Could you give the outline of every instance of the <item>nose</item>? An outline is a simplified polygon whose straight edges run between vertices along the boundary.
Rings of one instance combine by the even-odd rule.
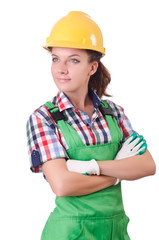
[[[61,62],[58,67],[58,73],[63,74],[68,74],[68,70],[66,62]]]

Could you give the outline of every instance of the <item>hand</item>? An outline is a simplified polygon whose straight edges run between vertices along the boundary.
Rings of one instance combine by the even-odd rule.
[[[78,160],[69,159],[68,161],[67,159],[67,167],[69,171],[75,172],[82,173],[86,175],[100,175],[100,170],[97,162],[93,159],[88,161],[84,161]]]
[[[123,144],[121,148],[117,154],[114,160],[118,160],[124,158],[130,157],[135,155],[139,155],[145,152],[147,148],[147,146],[146,142],[143,137],[144,136],[139,135],[138,137],[136,133],[133,133]]]

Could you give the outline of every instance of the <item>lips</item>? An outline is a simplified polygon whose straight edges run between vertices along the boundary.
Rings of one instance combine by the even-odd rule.
[[[57,78],[57,81],[61,83],[65,83],[70,81],[72,79],[68,78]]]

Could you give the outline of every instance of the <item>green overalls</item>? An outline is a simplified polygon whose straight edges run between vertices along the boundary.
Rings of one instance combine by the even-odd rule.
[[[55,204],[56,202],[56,207],[49,217],[42,232],[41,240],[114,240],[130,240],[127,231],[127,226],[129,219],[125,214],[123,206],[121,190],[121,182],[115,185],[91,194],[80,196],[76,196],[56,197]],[[66,151],[70,159],[82,160],[85,161],[93,159],[98,161],[107,160],[113,160],[115,157],[120,147],[120,143],[122,136],[116,120],[111,111],[107,103],[102,102],[100,106],[100,110],[104,116],[107,122],[111,135],[112,142],[104,144],[85,146],[81,139],[75,130],[68,124],[64,120],[62,113],[59,112],[58,108],[48,101],[46,105],[47,106],[53,118],[62,132],[69,148],[70,149]]]

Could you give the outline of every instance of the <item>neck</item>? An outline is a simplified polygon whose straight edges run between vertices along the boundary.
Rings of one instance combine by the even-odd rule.
[[[73,105],[76,107],[74,108],[77,108],[83,111],[90,105],[92,105],[92,102],[90,98],[88,93],[88,89],[86,89],[85,92],[79,93],[76,92],[76,93],[69,92],[65,93],[65,94]]]

